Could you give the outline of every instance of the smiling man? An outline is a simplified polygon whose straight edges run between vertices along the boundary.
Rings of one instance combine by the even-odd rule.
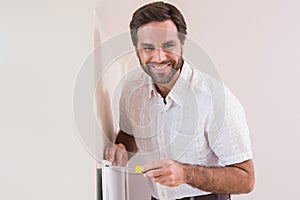
[[[105,149],[105,158],[115,165],[125,165],[128,160],[128,152],[138,153],[148,160],[145,164],[143,169],[145,177],[156,183],[157,190],[153,194],[152,199],[191,199],[224,200],[230,199],[230,194],[248,193],[254,188],[254,173],[249,133],[243,109],[238,101],[227,87],[191,66],[183,57],[183,52],[187,31],[187,27],[184,18],[178,9],[170,4],[162,2],[155,2],[146,5],[136,10],[130,23],[131,36],[143,73],[137,77],[128,80],[123,89],[120,101],[120,129],[114,146]],[[222,91],[219,91],[217,86],[222,85]],[[220,106],[216,106],[217,102],[221,102]],[[216,99],[213,94],[218,94]]]

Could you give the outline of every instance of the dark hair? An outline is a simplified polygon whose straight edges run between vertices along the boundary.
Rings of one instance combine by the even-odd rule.
[[[137,44],[137,32],[139,27],[145,24],[156,21],[156,22],[160,22],[168,20],[172,20],[176,26],[177,28],[178,33],[178,37],[182,45],[183,43],[184,45],[185,38],[186,40],[187,28],[186,23],[183,16],[179,10],[174,6],[168,3],[163,2],[159,1],[159,2],[150,3],[143,6],[136,10],[133,15],[130,24],[131,38],[133,43],[136,48]]]

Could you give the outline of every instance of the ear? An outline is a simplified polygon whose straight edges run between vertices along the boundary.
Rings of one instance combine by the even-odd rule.
[[[181,44],[181,51],[182,55],[185,49],[185,45],[183,44]]]
[[[139,55],[137,47],[135,47],[136,56],[139,58]]]
[[[137,48],[135,48],[137,58],[138,58],[139,63],[141,63],[141,61]]]

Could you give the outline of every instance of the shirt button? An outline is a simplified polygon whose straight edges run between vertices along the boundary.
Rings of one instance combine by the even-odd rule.
[[[160,131],[158,134],[159,139],[160,138],[162,138],[162,133]]]

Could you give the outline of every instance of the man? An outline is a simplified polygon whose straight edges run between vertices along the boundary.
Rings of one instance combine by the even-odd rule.
[[[147,161],[143,168],[144,176],[156,182],[157,190],[153,195],[152,199],[230,199],[230,194],[250,193],[254,186],[254,172],[249,134],[243,110],[238,101],[224,85],[222,89],[224,96],[220,95],[216,98],[213,94],[221,94],[216,88],[210,85],[219,85],[221,84],[192,67],[183,57],[183,52],[187,31],[185,20],[179,10],[171,4],[160,2],[155,2],[146,5],[136,10],[130,23],[131,36],[141,67],[144,71],[143,75],[139,76],[128,81],[124,86],[120,101],[120,129],[115,142],[117,144],[105,150],[105,158],[115,165],[125,165],[128,160],[128,152],[139,153],[145,155]]]

